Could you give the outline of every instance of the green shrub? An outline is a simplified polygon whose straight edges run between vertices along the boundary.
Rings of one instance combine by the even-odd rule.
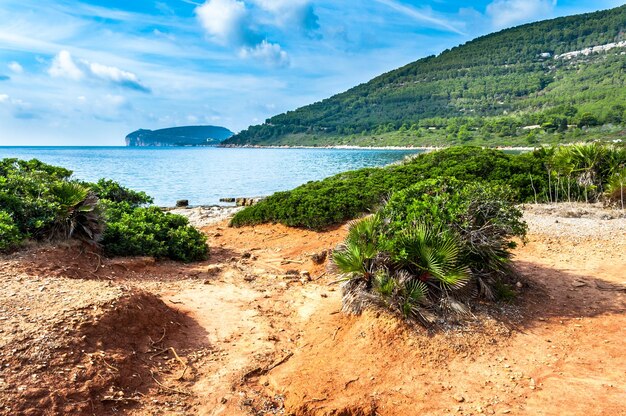
[[[533,184],[539,195],[544,191],[547,176],[543,164],[548,155],[538,152],[519,155],[506,154],[497,150],[466,146],[450,148],[420,155],[406,163],[382,168],[368,168],[339,174],[323,180],[310,182],[287,192],[279,192],[250,207],[238,212],[231,221],[231,225],[238,226],[269,222],[279,222],[285,225],[318,229],[356,218],[366,212],[374,211],[392,192],[401,190],[423,180],[441,177],[454,177],[463,181],[482,180],[495,185],[510,185],[514,199],[521,202],[534,200]]]
[[[192,261],[206,258],[208,251],[205,236],[189,225],[185,217],[163,213],[158,207],[140,207],[153,201],[146,193],[130,190],[113,181],[102,179],[95,183],[80,182],[71,180],[71,171],[46,164],[36,160],[26,161],[14,159],[0,160],[0,205],[4,209],[0,213],[0,250],[10,249],[26,238],[45,239],[57,239],[78,238],[92,242],[100,242],[105,252],[110,255],[147,255],[184,261]]]
[[[6,211],[0,211],[0,251],[6,251],[11,249],[19,245],[23,239],[23,235],[21,233],[19,229],[11,217]]]
[[[111,180],[101,179],[95,183],[85,183],[100,199],[118,203],[124,202],[134,206],[138,206],[153,203],[153,198],[149,196],[144,192],[140,191],[134,191],[122,186],[118,183]]]
[[[89,189],[70,179],[71,171],[48,165],[36,160],[26,161],[11,159],[0,160],[0,206],[10,213],[16,225],[25,237],[39,239],[78,237],[94,240],[99,234],[103,221],[96,208],[97,204],[89,194]]]
[[[501,289],[516,274],[510,264],[510,249],[514,247],[513,237],[524,238],[526,230],[521,211],[513,205],[510,190],[503,186],[487,185],[481,182],[463,182],[450,177],[423,181],[396,193],[376,214],[353,224],[342,247],[334,252],[334,261],[346,280],[343,290],[343,311],[359,313],[368,306],[383,306],[428,325],[433,323],[437,316],[445,317],[450,313],[467,314],[472,300],[480,297],[492,300],[497,299],[503,293]]]
[[[121,207],[110,203],[107,209],[109,219],[102,242],[106,254],[113,256],[123,256],[146,255],[158,258],[168,258],[188,262],[206,259],[208,253],[205,236],[195,228],[188,225],[188,220],[183,216],[165,213],[157,207],[142,207],[130,208],[127,204]]]

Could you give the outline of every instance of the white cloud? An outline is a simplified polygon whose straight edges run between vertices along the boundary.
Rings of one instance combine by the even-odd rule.
[[[232,0],[209,0],[196,8],[195,12],[201,24],[213,41],[223,45],[239,44],[245,42],[245,21],[248,14],[245,5],[242,1]]]
[[[108,94],[103,97],[105,102],[109,105],[114,108],[118,108],[123,107],[127,105],[127,101],[125,97],[120,95],[114,95]]]
[[[8,96],[10,95],[4,94],[0,94],[0,103],[3,103],[8,101],[10,97]]]
[[[313,31],[319,28],[318,19],[312,4],[311,0],[251,0],[254,4],[273,15],[275,20],[275,24],[285,27],[294,25],[306,32]]]
[[[14,61],[13,61],[8,64],[8,68],[15,73],[19,74],[23,73],[23,68],[18,62]]]
[[[267,42],[265,39],[259,44],[258,44],[253,47],[245,47],[241,49],[240,54],[241,58],[250,58],[259,60],[276,67],[284,67],[289,65],[289,58],[287,53],[283,50],[279,44]]]
[[[458,34],[465,35],[465,33],[457,27],[451,23],[449,19],[447,19],[435,16],[431,9],[427,8],[422,9],[418,9],[404,5],[394,0],[374,0],[377,2],[387,6],[392,9],[427,25],[433,27],[446,30]]]
[[[283,67],[289,65],[289,56],[282,48],[280,44],[263,40],[258,31],[262,19],[258,14],[258,9],[254,14],[252,9],[248,9],[243,1],[233,0],[209,0],[195,9],[196,16],[213,42],[236,49],[240,57],[244,59],[254,59],[274,67]],[[309,0],[251,0],[258,6],[265,10],[283,18],[308,5]]]
[[[88,67],[91,74],[98,78],[129,88],[141,91],[148,92],[148,88],[141,84],[136,74],[122,70],[116,67],[103,65],[98,63],[90,63],[86,61],[84,62]]]
[[[143,92],[150,92],[150,89],[142,84],[136,74],[128,71],[125,71],[113,66],[109,66],[84,60],[75,61],[67,50],[62,50],[53,59],[52,64],[48,70],[49,75],[56,78],[65,78],[75,80],[80,80],[87,75],[93,79],[102,80],[115,85]]]
[[[48,71],[51,76],[57,78],[66,78],[74,80],[78,80],[84,77],[84,73],[78,67],[74,61],[70,53],[66,50],[62,50],[57,54],[53,60],[52,64]]]
[[[491,18],[494,28],[506,28],[538,18],[544,19],[550,17],[552,12],[557,4],[557,0],[495,0],[487,6],[486,11],[487,15]]]

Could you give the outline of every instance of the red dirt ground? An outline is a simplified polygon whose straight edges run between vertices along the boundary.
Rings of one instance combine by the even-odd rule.
[[[530,209],[526,216],[530,226],[529,242],[515,251],[515,263],[525,276],[515,304],[477,308],[469,322],[431,332],[411,327],[384,313],[369,312],[359,317],[340,314],[340,291],[327,261],[316,265],[311,256],[336,247],[346,233],[345,226],[319,233],[272,225],[233,229],[222,223],[204,228],[212,250],[210,261],[189,265],[145,259],[104,259],[84,248],[73,246],[36,246],[0,260],[0,414],[169,415],[448,415],[624,415],[626,368],[625,335],[626,219],[568,218]]]

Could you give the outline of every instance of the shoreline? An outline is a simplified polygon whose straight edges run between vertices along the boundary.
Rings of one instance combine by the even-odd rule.
[[[261,149],[322,149],[345,150],[399,150],[406,151],[415,150],[427,152],[440,150],[457,146],[459,145],[447,146],[371,146],[373,147],[350,145],[338,145],[316,146],[311,146],[273,145],[269,146],[255,145],[218,145],[217,148],[238,148]],[[493,147],[480,146],[481,148],[508,151],[532,151],[538,148],[536,147],[499,146]]]

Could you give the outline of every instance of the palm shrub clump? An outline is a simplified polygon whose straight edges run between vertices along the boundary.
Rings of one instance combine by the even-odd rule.
[[[9,216],[19,233],[20,238],[3,238],[2,246],[4,250],[15,247],[26,238],[42,239],[79,238],[90,241],[97,241],[101,234],[104,222],[101,210],[99,209],[98,198],[90,189],[70,179],[71,172],[65,169],[48,165],[37,160],[25,161],[14,159],[5,159],[0,161],[0,205]]]
[[[101,245],[105,253],[114,256],[145,255],[189,262],[207,258],[208,252],[205,236],[190,225],[185,217],[162,212],[158,207],[146,206],[154,201],[147,194],[128,189],[113,181],[102,179],[96,183],[81,182],[71,179],[72,172],[66,169],[48,165],[37,160],[26,161],[14,159],[5,159],[0,161],[0,251],[7,251],[16,248],[26,239],[48,240],[73,238]]]
[[[526,230],[521,211],[511,204],[511,191],[503,186],[490,186],[475,182],[465,183],[452,179],[435,179],[421,182],[394,194],[386,204],[372,216],[352,224],[345,242],[334,254],[334,261],[343,276],[343,311],[357,314],[369,306],[386,307],[411,319],[416,319],[426,325],[434,323],[438,317],[468,314],[471,300],[479,298],[497,300],[501,291],[516,274],[510,263],[510,251],[514,246],[513,237],[524,238]]]

